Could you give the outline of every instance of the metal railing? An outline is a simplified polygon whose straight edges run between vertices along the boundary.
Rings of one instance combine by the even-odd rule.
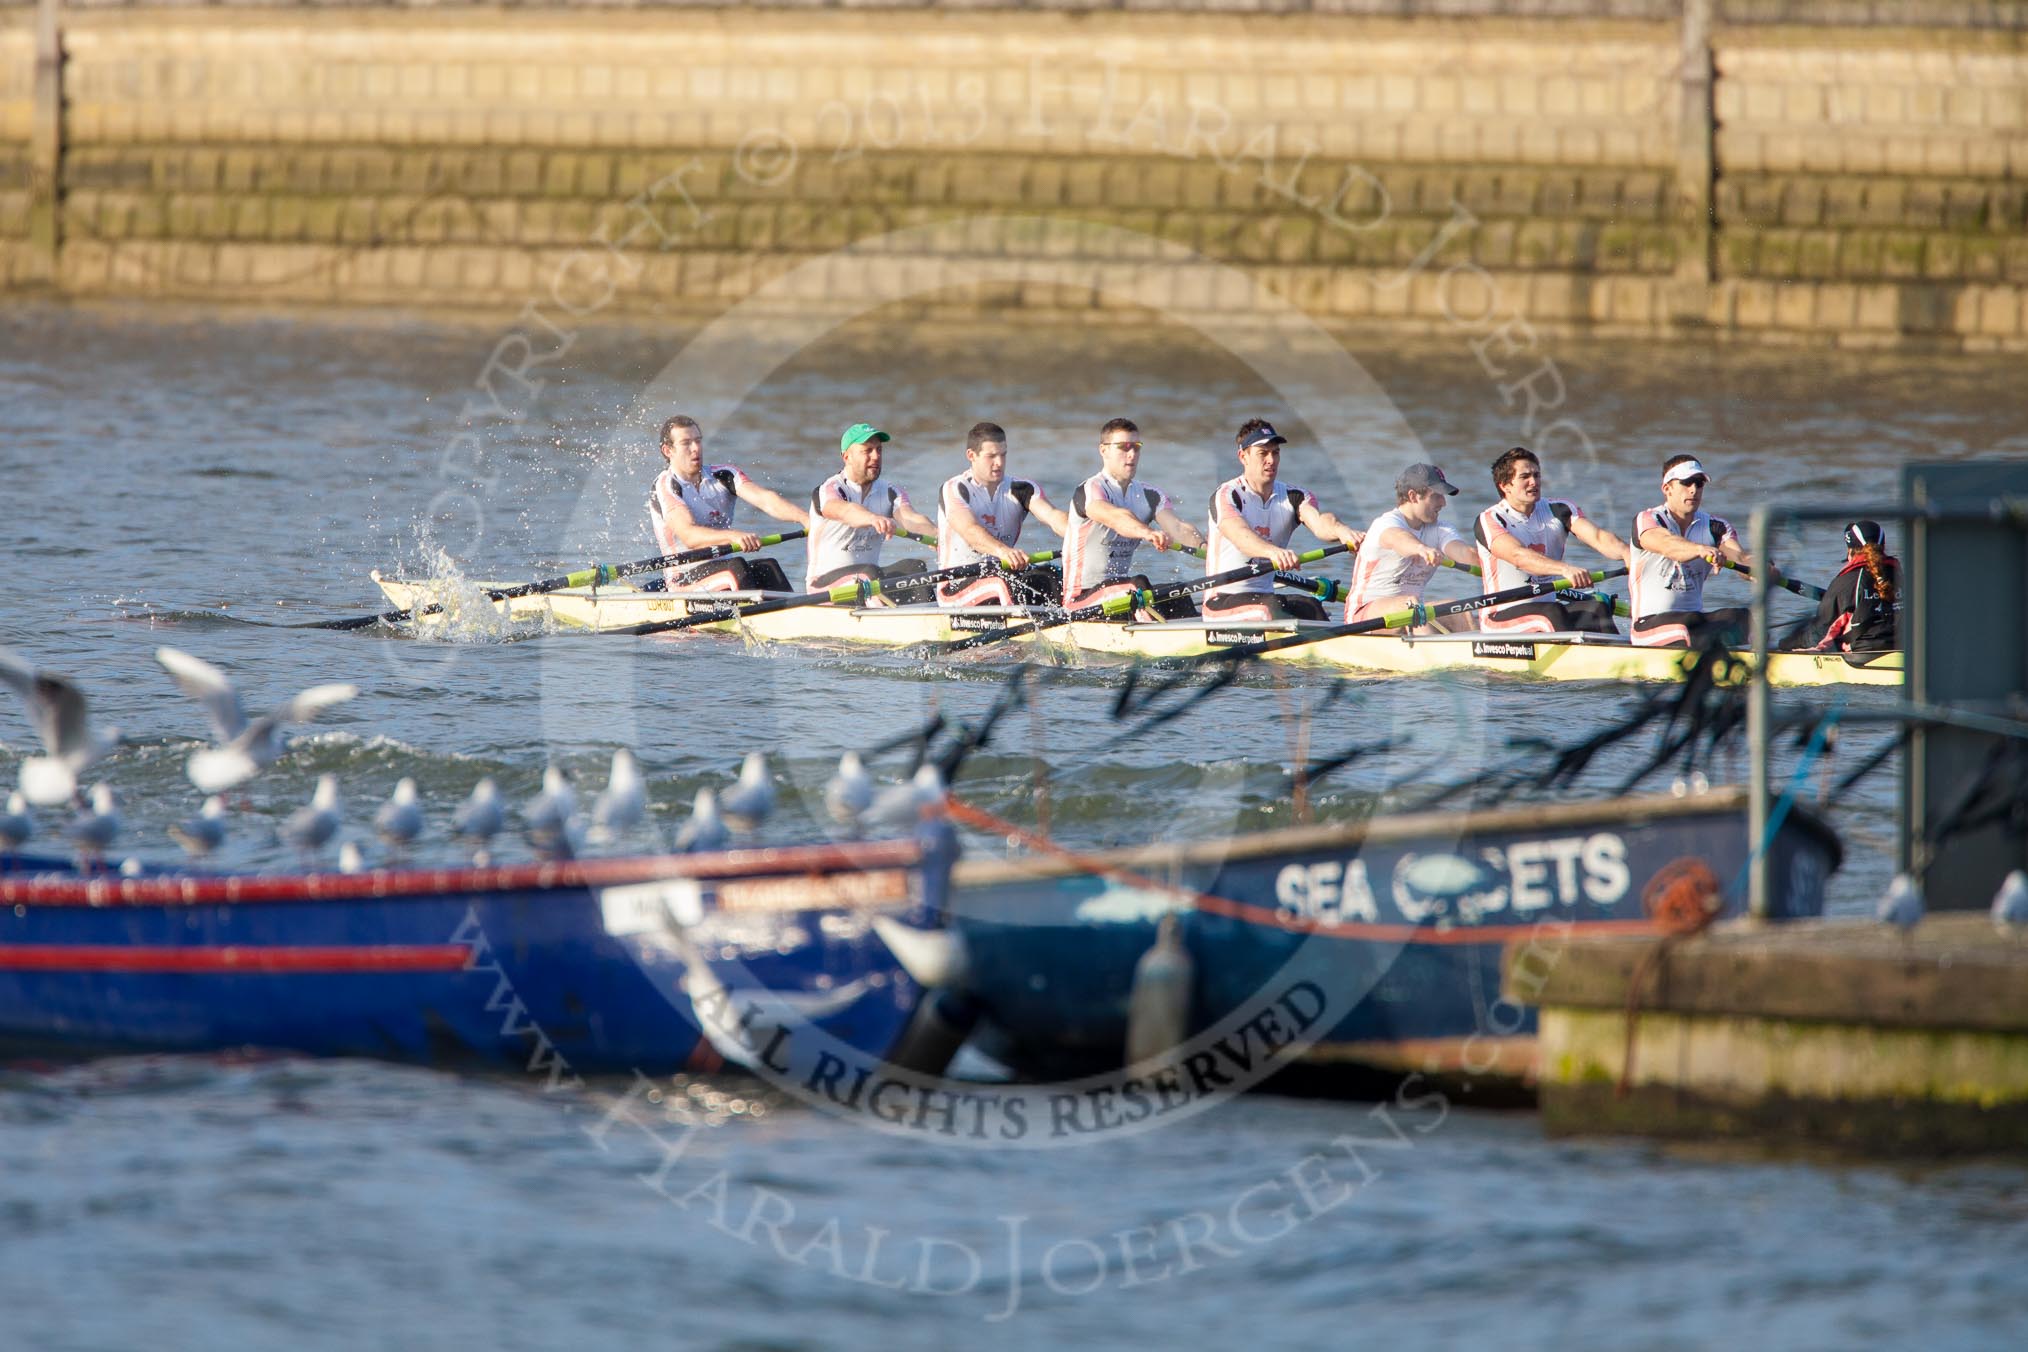
[[[1991,499],[1984,510],[1904,504],[1854,506],[1850,504],[1755,508],[1750,519],[1749,549],[1754,561],[1751,580],[1752,670],[1749,681],[1747,727],[1750,761],[1748,820],[1750,842],[1748,900],[1750,914],[1763,919],[1771,912],[1767,828],[1771,808],[1769,750],[1772,715],[1768,670],[1771,641],[1769,603],[1774,584],[1768,552],[1776,519],[1788,524],[1868,518],[1906,523],[2002,525],[2028,533],[2028,498],[2001,497]],[[1846,714],[1847,721],[1891,721],[1946,726],[2028,740],[2028,721],[1997,716],[1996,711],[1915,702],[1905,695],[1910,673],[1904,657],[1903,697],[1892,709],[1870,714]],[[1910,652],[1910,618],[1905,610],[1899,641],[1904,654]]]

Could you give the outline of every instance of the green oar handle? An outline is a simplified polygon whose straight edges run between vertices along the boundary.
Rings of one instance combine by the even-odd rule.
[[[1226,572],[1196,579],[1167,583],[1118,595],[1103,601],[1039,621],[1033,621],[973,635],[942,645],[940,651],[948,653],[984,646],[1075,622],[1113,617],[1162,601],[1261,576],[1274,570],[1267,559],[1256,559],[1250,563]],[[1341,543],[1299,554],[1299,562],[1313,562],[1349,550],[1350,546]]]
[[[882,593],[882,580],[875,578],[840,583],[830,588],[774,600],[738,605],[715,605],[708,611],[697,612],[672,620],[645,623],[606,631],[619,634],[642,635],[668,632],[821,604],[863,604]],[[898,578],[895,582],[913,585],[948,578],[979,575],[998,568],[998,560],[982,560]]]
[[[1624,599],[1614,597],[1602,592],[1578,592],[1577,596],[1588,596],[1593,600],[1610,603],[1616,615],[1623,617],[1630,616],[1630,608]],[[1483,570],[1477,565],[1461,563],[1447,557],[1442,558],[1443,566],[1466,572],[1476,577],[1483,577]],[[1604,579],[1609,575],[1596,572],[1593,576],[1595,581]],[[1620,574],[1624,573],[1626,569],[1621,569]]]
[[[1329,604],[1344,598],[1349,594],[1349,587],[1335,579],[1315,578],[1291,572],[1276,572],[1275,579],[1276,583],[1308,593]],[[1200,547],[1172,545],[1170,550],[1201,559],[1206,558],[1206,551]]]
[[[1797,595],[1813,600],[1821,600],[1826,594],[1826,589],[1792,579],[1781,574],[1779,570],[1770,566],[1770,585],[1779,586]],[[1730,559],[1721,559],[1721,566],[1739,573],[1750,581],[1753,577],[1753,570]]]
[[[561,576],[503,588],[487,589],[483,594],[490,600],[504,600],[580,586],[596,586],[608,580],[706,561],[742,551],[736,545],[720,544],[618,565],[594,564],[590,569],[580,570]],[[440,602],[425,606],[339,620],[312,622],[291,627],[343,630],[356,630],[383,623],[393,624],[410,618],[441,613],[444,608]],[[801,528],[761,537],[762,548],[804,537],[807,531]]]
[[[1418,604],[1366,620],[1338,625],[1326,626],[1274,639],[1223,648],[1190,660],[1236,660],[1336,638],[1390,629],[1407,628],[1451,615],[1469,613],[1574,588],[1568,579],[1558,579],[1551,583],[1528,584],[1496,593],[1431,606]],[[1625,575],[1625,567],[1593,575],[1602,581]]]
[[[683,552],[678,554],[618,565],[598,565],[554,579],[513,588],[487,591],[489,598],[496,600],[572,587],[589,586],[595,587],[612,580],[696,562],[703,562],[737,553],[749,552],[734,544],[727,543]],[[760,537],[758,549],[806,537],[806,530],[798,528]]]
[[[937,536],[920,534],[897,528],[894,533],[894,538],[912,541],[934,548],[938,546],[939,542]]]
[[[694,612],[677,619],[644,623],[608,631],[621,634],[644,635],[681,630],[724,621],[779,612],[799,607],[829,603],[840,604],[855,602],[861,604],[879,589],[877,580],[856,579],[830,588],[771,601],[758,602],[745,605],[722,605]]]
[[[1603,592],[1595,591],[1579,591],[1573,593],[1574,598],[1588,598],[1597,602],[1610,604],[1615,615],[1624,618],[1631,616],[1631,608],[1624,599],[1615,597]]]

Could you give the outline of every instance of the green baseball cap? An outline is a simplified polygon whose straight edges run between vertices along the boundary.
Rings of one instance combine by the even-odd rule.
[[[849,427],[841,436],[840,445],[841,452],[848,450],[853,445],[876,440],[886,442],[891,440],[888,434],[865,422],[858,422]]]

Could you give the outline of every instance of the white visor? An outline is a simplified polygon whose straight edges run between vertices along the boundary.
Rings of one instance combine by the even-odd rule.
[[[1698,460],[1691,459],[1677,464],[1666,471],[1663,477],[1662,483],[1686,481],[1694,477],[1701,476],[1709,480],[1711,477]]]

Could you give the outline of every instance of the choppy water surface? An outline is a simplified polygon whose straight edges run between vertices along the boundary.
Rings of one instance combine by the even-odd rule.
[[[262,626],[380,608],[366,571],[423,569],[445,547],[473,574],[514,579],[654,553],[640,513],[659,418],[686,408],[712,428],[709,451],[796,497],[835,468],[837,430],[863,417],[896,435],[887,473],[926,505],[977,418],[1010,428],[1015,468],[1063,498],[1109,416],[1136,417],[1149,444],[1141,470],[1195,519],[1245,415],[1266,415],[1294,439],[1283,473],[1361,524],[1388,506],[1397,469],[1429,458],[1465,487],[1449,518],[1461,530],[1490,498],[1484,465],[1516,441],[1544,446],[1553,489],[1622,531],[1671,453],[1696,451],[1717,476],[1708,506],[1741,521],[1759,501],[1892,498],[1904,458],[2028,453],[2016,362],[1547,344],[1560,400],[1524,428],[1528,395],[1457,339],[1386,340],[1339,354],[1185,334],[868,326],[831,334],[581,330],[558,360],[477,386],[504,328],[399,318],[17,307],[0,316],[0,386],[13,570],[0,641],[84,680],[99,713],[134,739],[105,769],[125,803],[131,853],[167,851],[160,827],[196,806],[180,767],[204,725],[151,659],[157,644],[183,646],[234,671],[255,706],[321,680],[354,679],[366,690],[254,785],[223,862],[289,863],[271,828],[325,770],[342,777],[355,835],[398,776],[416,776],[438,821],[481,774],[526,797],[552,758],[597,779],[613,747],[631,745],[649,771],[659,826],[759,746],[795,791],[815,789],[841,751],[989,705],[1010,667],[1002,655],[934,669],[886,654],[747,649],[728,639],[461,634],[451,643]],[[1997,1166],[1909,1171],[1694,1157],[1617,1144],[1545,1145],[1532,1119],[1421,1107],[1395,1114],[1409,1143],[1366,1149],[1368,1177],[1334,1138],[1391,1135],[1366,1106],[1250,1100],[1129,1141],[1010,1156],[902,1144],[727,1083],[671,1091],[688,1109],[657,1129],[698,1128],[676,1165],[637,1127],[587,1135],[628,1086],[578,1095],[373,1065],[133,1060],[0,1079],[0,1330],[12,1346],[559,1346],[621,1336],[675,1346],[1020,1346],[1054,1339],[1214,1346],[1486,1335],[1523,1345],[1698,1345],[1754,1335],[1802,1347],[1952,1337],[1998,1344],[2019,1332],[2023,1175]],[[1464,679],[1360,682],[1311,719],[1340,681],[1299,671],[1248,682],[1169,724],[1116,742],[1116,668],[1056,670],[959,786],[972,801],[1031,823],[1045,783],[1055,833],[1078,843],[1221,832],[1289,819],[1289,760],[1393,739],[1312,793],[1325,817],[1514,756],[1516,738],[1571,739],[1624,707],[1621,692]],[[1892,817],[1891,766],[1832,806],[1852,852],[1838,895],[1854,907],[1878,893]],[[1836,529],[1820,526],[1781,554],[1804,577],[1835,567]],[[30,740],[17,712],[0,713],[0,779]],[[1646,743],[1611,748],[1592,792],[1638,765]],[[724,1170],[725,1190],[676,1204],[674,1196]],[[1852,734],[1831,770],[1854,763],[1876,734]],[[792,801],[785,832],[816,833]]]

